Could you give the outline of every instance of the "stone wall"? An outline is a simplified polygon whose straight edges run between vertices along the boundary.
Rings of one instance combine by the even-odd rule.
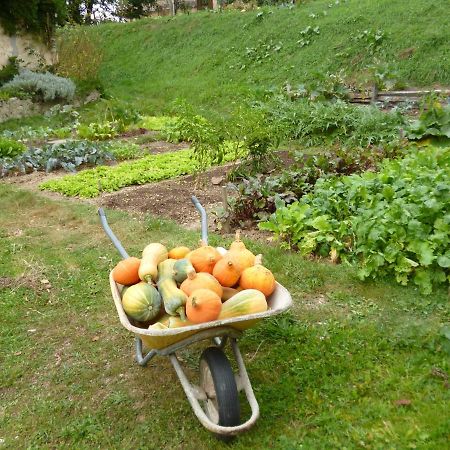
[[[49,109],[52,105],[48,105],[37,103],[33,103],[31,99],[26,99],[13,98],[4,101],[0,101],[0,123],[5,121],[9,119],[18,118],[24,117],[32,115],[40,114],[44,112]]]
[[[16,56],[25,62],[20,65],[33,69],[37,67],[41,61],[45,61],[46,64],[53,64],[55,61],[55,54],[34,36],[23,34],[10,36],[6,34],[0,25],[0,68],[7,64],[9,56]]]

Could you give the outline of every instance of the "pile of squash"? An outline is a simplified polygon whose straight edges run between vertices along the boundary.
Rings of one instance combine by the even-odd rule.
[[[124,286],[122,293],[122,305],[128,317],[138,322],[138,326],[151,327],[159,329],[179,327],[267,311],[268,307],[266,299],[275,289],[275,279],[271,271],[262,265],[262,256],[253,254],[240,239],[239,230],[235,239],[226,253],[222,255],[217,249],[202,242],[199,248],[191,251],[188,247],[177,247],[170,250],[160,243],[151,243],[144,248],[141,259],[130,257],[119,262],[112,271],[113,279]]]

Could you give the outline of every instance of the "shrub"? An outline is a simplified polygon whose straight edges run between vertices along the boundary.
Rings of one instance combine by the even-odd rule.
[[[58,72],[62,75],[73,79],[85,86],[85,90],[95,88],[99,84],[98,75],[103,58],[103,48],[92,39],[90,31],[85,27],[65,27],[62,31],[57,41],[58,54],[59,58],[58,67]]]
[[[4,85],[4,89],[19,89],[32,94],[41,98],[42,100],[47,101],[58,99],[64,99],[68,100],[72,99],[75,93],[75,85],[71,80],[48,73],[38,73],[25,69],[23,69],[12,80]]]
[[[105,122],[93,122],[87,125],[85,124],[79,124],[77,128],[77,133],[79,138],[83,139],[94,140],[105,140],[110,139],[118,134],[119,130],[119,123],[117,122],[103,121]]]
[[[23,144],[13,139],[8,138],[0,136],[0,158],[13,157],[22,153],[26,150],[26,146]]]
[[[299,249],[302,253],[329,256],[334,260],[360,261],[361,267],[359,274],[362,279],[392,274],[398,282],[405,285],[411,280],[425,293],[430,293],[434,284],[444,283],[449,279],[450,255],[450,213],[448,200],[450,196],[450,148],[438,148],[430,147],[411,153],[401,160],[385,160],[379,173],[367,172],[361,174],[318,180],[313,192],[290,205],[279,207],[269,221],[259,225],[263,229],[272,231],[286,242],[288,247]]]
[[[17,57],[9,57],[8,59],[8,63],[1,69],[0,70],[0,86],[1,86],[6,83],[13,79],[19,72],[19,68],[17,60]]]

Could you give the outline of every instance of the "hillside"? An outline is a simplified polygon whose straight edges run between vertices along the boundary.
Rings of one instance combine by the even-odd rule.
[[[350,0],[339,3],[319,0],[290,8],[274,8],[248,12],[230,11],[219,13],[208,12],[167,18],[146,19],[126,24],[109,23],[91,29],[95,40],[105,49],[100,78],[109,94],[131,102],[144,109],[159,111],[167,109],[169,103],[177,97],[185,98],[191,103],[208,111],[226,112],[230,103],[245,95],[254,97],[263,93],[268,89],[279,89],[286,81],[294,85],[316,78],[317,74],[337,73],[342,70],[348,80],[360,85],[372,80],[374,67],[393,76],[403,86],[446,85],[450,83],[450,29],[446,25],[447,11],[443,2],[430,2],[426,0],[412,0],[406,6],[403,0]]]

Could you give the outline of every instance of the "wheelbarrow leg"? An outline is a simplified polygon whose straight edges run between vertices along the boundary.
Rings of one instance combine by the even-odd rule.
[[[136,360],[139,365],[143,367],[147,365],[148,361],[154,357],[157,353],[156,350],[151,350],[144,356],[143,357],[142,346],[142,340],[137,336],[136,335],[135,340]]]

